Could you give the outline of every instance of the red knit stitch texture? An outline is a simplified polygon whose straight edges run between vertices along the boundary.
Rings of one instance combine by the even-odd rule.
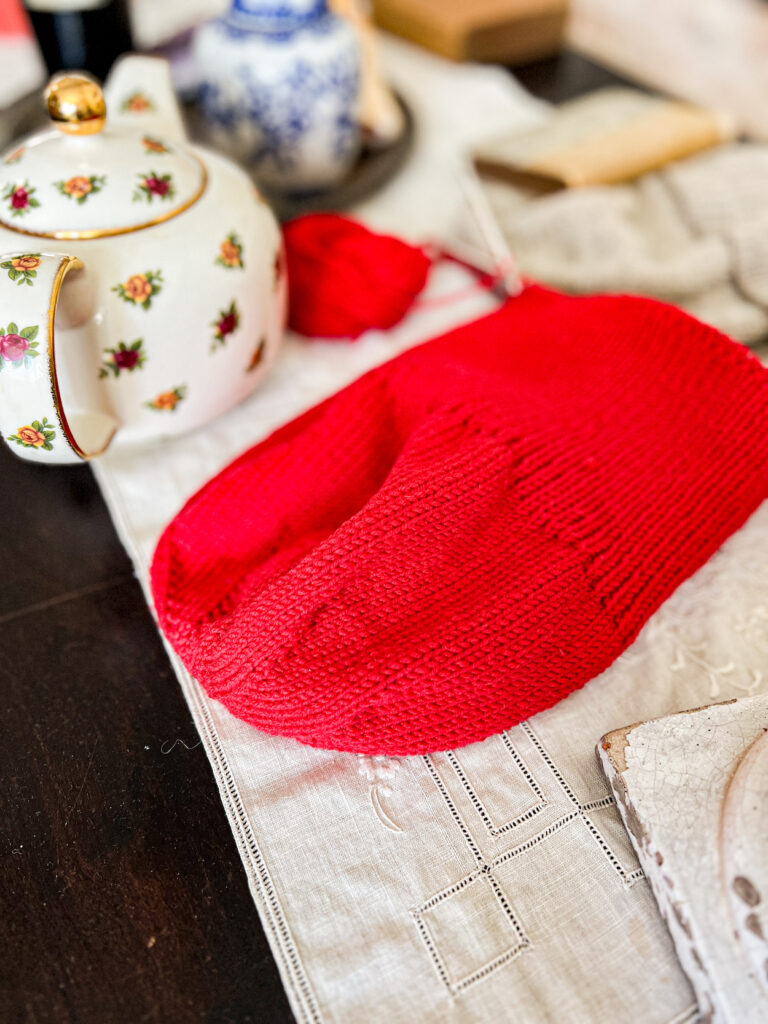
[[[152,569],[154,599],[162,628],[194,677],[236,716],[263,730],[319,747],[375,754],[407,755],[460,746],[502,730],[556,703],[605,669],[635,637],[649,616],[768,497],[768,373],[747,350],[670,306],[635,297],[570,298],[532,286],[495,313],[398,356],[283,428],[239,458],[193,497],[160,539]]]

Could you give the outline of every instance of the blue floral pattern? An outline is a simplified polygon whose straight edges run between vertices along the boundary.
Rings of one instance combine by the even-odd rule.
[[[359,142],[359,127],[355,119],[360,77],[360,57],[356,39],[347,22],[324,12],[299,31],[280,34],[248,31],[227,20],[208,26],[212,52],[215,47],[226,73],[211,64],[204,68],[200,99],[208,119],[231,137],[238,137],[243,143],[242,159],[253,164],[257,176],[282,188],[291,187],[292,179],[299,180],[308,161],[314,160],[319,149],[326,154],[325,163],[344,168],[355,156]],[[328,44],[313,51],[305,45],[308,35],[330,36]],[[255,38],[263,59],[256,60]],[[268,60],[272,64],[268,75],[263,72]],[[287,40],[293,40],[293,49],[287,49]]]
[[[308,0],[303,4],[295,3],[271,3],[264,0],[233,0],[232,8],[228,16],[224,21],[226,29],[234,38],[241,38],[245,34],[255,31],[272,33],[283,39],[290,38],[295,32],[320,20],[327,14],[327,0]],[[322,27],[327,31],[327,24]]]

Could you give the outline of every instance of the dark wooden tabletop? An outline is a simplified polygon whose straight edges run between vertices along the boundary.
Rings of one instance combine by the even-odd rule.
[[[3,729],[0,755],[0,1020],[4,1024],[136,1024],[140,1022],[274,1024],[293,1020],[255,908],[209,765],[152,619],[89,468],[39,468],[16,458],[0,443],[0,711]],[[558,101],[618,79],[571,53],[518,70],[519,77],[537,96]]]

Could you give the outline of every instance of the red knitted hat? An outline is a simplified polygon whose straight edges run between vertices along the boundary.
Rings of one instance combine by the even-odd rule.
[[[151,579],[161,626],[192,674],[235,715],[262,729],[325,748],[394,755],[413,754],[475,742],[544,710],[605,669],[629,645],[651,613],[768,497],[768,374],[751,354],[715,331],[662,303],[627,297],[569,298],[532,286],[497,312],[401,355],[295,420],[238,459],[200,491],[169,526],[157,547]]]

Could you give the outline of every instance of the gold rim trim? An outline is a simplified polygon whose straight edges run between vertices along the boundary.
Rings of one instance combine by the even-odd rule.
[[[151,227],[169,220],[183,213],[198,201],[206,190],[208,182],[208,173],[205,164],[194,154],[190,154],[200,167],[201,171],[201,183],[197,192],[182,205],[151,220],[137,225],[119,228],[95,229],[76,231],[65,231],[43,232],[33,231],[11,224],[4,220],[0,220],[2,227],[8,230],[24,235],[34,237],[73,241],[98,239],[131,233]]]
[[[75,438],[63,409],[56,365],[54,335],[55,312],[64,278],[68,271],[74,269],[84,269],[84,265],[79,258],[69,256],[62,259],[53,281],[48,314],[48,352],[52,395],[56,412],[63,433],[69,445],[79,458],[86,461],[103,453],[112,441],[117,429],[113,429],[106,441],[97,451],[87,453],[80,446]]]

